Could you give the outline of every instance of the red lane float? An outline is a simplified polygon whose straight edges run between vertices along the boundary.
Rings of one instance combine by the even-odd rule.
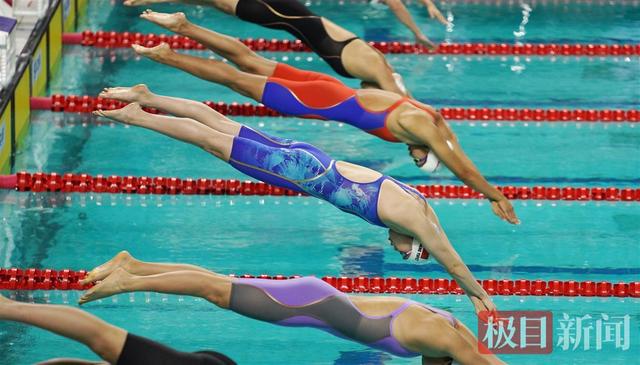
[[[441,43],[434,52],[421,45],[407,42],[369,42],[373,47],[386,54],[430,54],[453,55],[482,55],[499,56],[514,55],[537,56],[636,56],[640,55],[640,44],[518,44],[496,43]],[[103,31],[94,32],[87,30],[81,33],[63,33],[63,43],[103,48],[116,48],[129,47],[133,44],[139,44],[148,47],[153,47],[163,43],[169,44],[172,49],[197,50],[206,49],[203,45],[184,36],[167,34],[149,34],[125,32]],[[311,49],[299,40],[266,39],[262,38],[256,39],[240,39],[246,46],[255,51],[290,52],[311,52]]]
[[[6,269],[2,268],[0,271],[0,290],[82,290],[90,288],[91,285],[80,286],[79,280],[86,276],[86,270],[75,271],[66,269],[57,271],[50,269],[33,269],[35,268],[26,269],[10,268]]]
[[[188,195],[297,196],[304,195],[295,191],[259,182],[221,179],[161,177],[112,176],[67,173],[63,174],[38,172],[34,173],[20,172],[16,174],[0,176],[0,189],[13,189],[24,192],[105,193],[148,194]],[[496,187],[508,198],[514,200],[542,200],[631,202],[640,200],[640,188],[589,187],[500,186]],[[436,199],[482,199],[483,195],[466,186],[456,185],[415,185],[414,187],[427,198]]]
[[[510,108],[475,108],[445,107],[438,110],[446,120],[484,121],[565,122],[640,122],[640,110],[604,109],[600,110],[594,109],[551,109],[529,108],[520,109]],[[67,95],[56,95],[31,98],[31,108],[39,110],[49,110],[54,112],[87,113],[100,109],[107,110],[112,110],[124,107],[126,103],[111,99],[90,96]],[[274,110],[258,104],[232,102],[232,103],[205,101],[205,104],[222,114],[232,116],[251,116],[272,117],[283,116]],[[151,108],[144,108],[149,112],[158,114],[158,110]]]
[[[640,282],[619,283],[586,281],[534,280],[505,280],[488,279],[478,281],[490,295],[550,296],[617,297],[640,297]],[[442,295],[451,294],[460,295],[464,293],[457,283],[453,280],[441,278],[357,277],[343,277],[324,276],[323,280],[341,291],[349,293],[391,293],[414,294],[431,294]],[[4,268],[0,270],[0,290],[87,290],[91,285],[82,285],[78,282],[87,275],[85,270],[76,271],[70,270]],[[258,278],[276,280],[285,280],[301,276],[274,275],[246,275],[229,275],[241,278]]]
[[[564,5],[567,7],[555,10],[574,13],[575,9],[570,6],[574,5],[584,5],[592,7],[607,6],[616,6],[627,5],[636,7],[640,4],[640,0],[617,0],[614,2],[610,0],[530,0],[526,3],[532,7],[537,6],[551,6]],[[463,4],[503,6],[522,8],[521,2],[514,0],[448,0],[446,4],[454,5]],[[371,0],[312,0],[306,2],[313,4],[317,4],[321,3],[342,6],[346,4],[368,4]],[[408,0],[408,4],[415,4],[420,2]]]

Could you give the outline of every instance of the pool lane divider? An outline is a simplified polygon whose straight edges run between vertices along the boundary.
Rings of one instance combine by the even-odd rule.
[[[549,6],[555,6],[562,5],[565,7],[554,10],[567,12],[571,11],[572,13],[576,11],[576,6],[593,8],[596,7],[613,7],[630,6],[637,7],[640,5],[640,1],[636,0],[618,0],[614,1],[608,0],[530,0],[526,2],[530,7]],[[518,0],[448,0],[446,3],[454,6],[467,4],[478,5],[491,5],[499,7],[511,7],[522,8],[522,2]],[[304,3],[315,5],[326,5],[328,4],[342,6],[348,6],[354,4],[367,5],[371,2],[368,0],[308,0]],[[419,2],[410,0],[406,3],[414,5]]]
[[[112,176],[69,173],[64,174],[37,172],[32,174],[27,172],[20,172],[16,174],[0,176],[0,189],[15,190],[22,192],[105,193],[183,195],[272,196],[306,196],[305,194],[261,182],[226,179],[159,177]],[[635,202],[640,201],[640,188],[593,187],[505,186],[496,187],[510,200],[539,200]],[[413,186],[428,199],[484,199],[483,195],[464,185],[421,185]]]
[[[445,119],[460,121],[478,121],[549,122],[620,122],[635,123],[640,122],[640,110],[634,109],[625,110],[621,109],[574,109],[486,108],[475,108],[445,107],[438,110]],[[56,94],[51,96],[31,98],[30,105],[32,110],[47,110],[55,112],[78,113],[90,113],[98,109],[112,110],[124,107],[127,103],[111,99],[84,95],[62,95]],[[232,102],[232,103],[205,101],[203,103],[222,114],[232,116],[282,117],[280,113],[261,104],[244,103]],[[158,109],[144,108],[151,113],[159,113]]]
[[[599,282],[590,281],[530,280],[523,279],[517,280],[506,280],[487,279],[478,281],[490,295],[548,296],[583,297],[627,297],[640,298],[640,282],[623,282],[613,283],[605,281]],[[344,293],[374,293],[462,295],[463,291],[455,281],[443,278],[377,277],[340,277],[326,276],[321,279]],[[66,269],[57,271],[52,269],[37,269],[1,268],[0,273],[0,290],[86,290],[93,285],[82,285],[78,282],[87,275],[85,270],[74,271]],[[285,280],[301,277],[297,275],[292,276],[278,275],[273,276],[265,275],[230,275],[231,277],[246,278],[258,278],[272,280]]]
[[[367,42],[384,54],[409,54],[474,55],[503,56],[510,55],[539,56],[640,56],[640,44],[566,44],[536,43],[518,44],[496,43],[440,43],[434,52],[421,45],[407,42]],[[172,49],[193,50],[205,50],[205,46],[184,36],[165,34],[145,34],[137,32],[91,31],[87,30],[81,33],[63,33],[63,43],[69,45],[80,45],[88,47],[105,48],[118,48],[129,47],[133,44],[139,44],[149,47],[156,46],[163,42],[169,44]],[[286,52],[311,52],[311,49],[299,40],[273,39],[268,40],[263,38],[255,39],[239,39],[251,49],[255,51]]]

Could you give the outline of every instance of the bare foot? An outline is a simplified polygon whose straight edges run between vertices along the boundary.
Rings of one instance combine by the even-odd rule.
[[[129,104],[124,107],[120,109],[111,110],[107,111],[103,110],[97,110],[93,112],[94,115],[106,117],[113,120],[127,124],[132,124],[136,117],[142,113],[144,113],[139,103],[133,103]]]
[[[158,62],[162,62],[163,58],[168,58],[173,52],[168,44],[164,42],[154,47],[149,48],[137,44],[133,44],[132,47],[137,54],[151,59]]]
[[[102,281],[92,288],[86,291],[79,300],[80,305],[84,304],[88,302],[125,292],[124,284],[134,276],[122,268],[116,268],[113,272]]]
[[[171,2],[168,0],[126,0],[122,3],[127,6],[139,6],[153,4]]]
[[[182,12],[173,13],[173,14],[154,12],[150,9],[146,9],[140,16],[140,17],[169,30],[176,33],[180,33],[184,26],[188,23],[185,14]]]
[[[125,271],[129,267],[129,263],[135,259],[126,251],[122,251],[117,254],[110,260],[102,265],[98,266],[92,270],[86,275],[84,279],[80,280],[80,284],[84,285],[89,283],[98,281],[102,280],[111,274],[115,270],[122,267]]]
[[[128,103],[137,102],[144,105],[151,95],[151,92],[145,84],[139,84],[132,87],[122,87],[104,88],[102,92],[99,95],[100,97],[113,99]]]

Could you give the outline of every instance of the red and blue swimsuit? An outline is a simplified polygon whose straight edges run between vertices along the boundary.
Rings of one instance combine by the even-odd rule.
[[[384,110],[380,111],[370,111],[358,101],[355,90],[348,87],[338,80],[327,75],[310,71],[303,71],[279,62],[272,76],[268,78],[264,88],[261,102],[266,106],[286,115],[327,120],[332,120],[346,123],[390,142],[401,142],[386,127],[387,118],[394,109],[406,102],[410,103],[431,114],[432,112],[408,98],[403,97]]]

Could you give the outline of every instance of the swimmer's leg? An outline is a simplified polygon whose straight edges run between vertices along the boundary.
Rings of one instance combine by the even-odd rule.
[[[182,2],[186,3],[188,1],[186,0],[124,0],[123,4],[127,6],[138,6],[155,4],[166,3],[178,3]]]
[[[222,133],[235,136],[238,135],[243,126],[239,123],[232,120],[219,113],[203,103],[187,99],[164,96],[152,93],[143,83],[132,87],[123,87],[105,88],[98,96],[113,99],[129,103],[135,102],[147,107],[158,109],[175,116],[193,119],[205,125]]]
[[[269,184],[291,189],[298,192],[303,192],[295,181],[308,179],[316,176],[326,170],[326,166],[319,162],[315,156],[300,150],[285,148],[289,145],[270,138],[248,128],[242,128],[238,137],[219,132],[192,119],[163,116],[148,113],[142,110],[139,103],[131,103],[121,109],[106,111],[94,111],[95,115],[104,116],[120,122],[153,130],[179,140],[196,145],[226,162],[243,173]]]
[[[44,361],[40,362],[34,365],[104,365],[109,363],[102,361],[91,361],[73,358],[55,358]]]
[[[266,76],[271,76],[277,66],[277,62],[265,58],[258,55],[237,39],[196,25],[188,21],[184,13],[164,14],[147,10],[141,16],[141,18],[148,20],[171,31],[190,38],[202,44],[207,48],[230,61],[236,65],[243,71],[249,73]]]
[[[237,136],[270,146],[275,147],[285,147],[291,145],[294,141],[269,135],[265,133],[243,125],[228,118],[202,103],[186,99],[163,96],[151,93],[146,85],[140,84],[133,87],[125,87],[105,88],[99,96],[114,99],[129,103],[135,102],[145,106],[155,108],[176,116],[188,118],[195,120],[217,131],[228,135]]]
[[[80,298],[79,303],[82,304],[99,299],[122,293],[143,291],[147,291],[201,297],[222,308],[228,308],[229,304],[232,280],[230,277],[211,273],[195,271],[177,271],[145,276],[133,275],[119,267],[97,285],[90,289]]]
[[[126,331],[107,323],[96,317],[79,309],[66,306],[23,303],[13,301],[0,296],[0,320],[6,320],[24,323],[41,328],[82,343],[87,346],[95,353],[105,360],[112,364],[116,364],[124,345],[127,335]]]
[[[235,11],[238,0],[125,0],[123,5],[130,6],[138,6],[154,4],[161,3],[179,3],[214,7],[221,11],[231,15],[235,15]]]
[[[308,81],[321,80],[333,82],[342,85],[342,82],[330,76],[316,72],[298,69],[294,67],[267,59],[254,52],[237,39],[200,27],[189,22],[183,13],[166,14],[153,12],[148,9],[141,17],[182,35],[198,41],[209,49],[235,64],[243,71],[248,73],[270,77],[274,77],[296,81]]]
[[[102,280],[111,274],[116,269],[121,268],[134,275],[141,276],[145,276],[177,271],[194,271],[215,274],[201,267],[187,264],[161,263],[151,263],[142,261],[135,258],[128,251],[121,251],[107,262],[91,270],[80,282],[82,285]]]
[[[190,118],[181,118],[158,115],[144,112],[138,103],[132,103],[121,109],[106,111],[101,110],[94,112],[95,115],[104,116],[117,121],[149,129],[188,143],[196,145],[228,163],[233,143],[234,136],[219,132]]]
[[[455,331],[448,336],[443,350],[448,353],[450,358],[454,359],[456,363],[463,365],[504,365],[505,363],[492,354],[486,354],[480,353],[478,346],[482,346],[472,333],[461,323],[459,323],[458,331]]]
[[[472,349],[479,353],[479,357],[480,357],[489,364],[494,365],[503,365],[506,363],[501,360],[495,355],[486,347],[481,352],[478,346],[485,346],[480,342],[479,342],[473,333],[462,323],[458,323],[457,330],[460,335],[469,346]],[[473,364],[479,363],[480,362],[474,361]]]
[[[407,95],[407,91],[401,77],[395,76],[395,72],[382,53],[362,40],[358,39],[346,45],[341,54],[341,62],[348,73],[354,77],[387,91],[403,95]]]
[[[175,52],[169,48],[168,44],[164,43],[152,48],[145,47],[138,45],[131,46],[138,54],[148,57],[157,62],[180,69],[202,79],[210,81],[224,85],[245,96],[252,98],[257,101],[261,100],[264,87],[268,77],[248,73],[240,71],[229,65],[221,61],[201,58]]]

